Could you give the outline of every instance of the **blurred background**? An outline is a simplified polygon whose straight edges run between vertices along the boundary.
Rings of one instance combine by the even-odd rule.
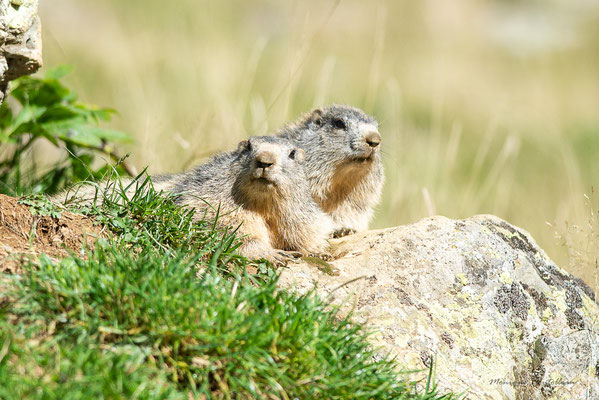
[[[557,263],[597,287],[598,217],[599,201],[593,191],[599,181],[599,0],[459,0],[300,1],[100,0],[41,0],[40,11],[43,29],[45,69],[68,63],[75,69],[66,81],[85,101],[117,109],[120,114],[110,125],[131,134],[136,141],[120,152],[131,152],[130,161],[139,168],[148,166],[151,173],[181,171],[219,151],[230,149],[246,136],[269,133],[314,107],[331,103],[352,104],[375,116],[380,121],[387,180],[373,228],[380,228],[409,223],[433,214],[462,218],[481,213],[495,214],[529,231]]]

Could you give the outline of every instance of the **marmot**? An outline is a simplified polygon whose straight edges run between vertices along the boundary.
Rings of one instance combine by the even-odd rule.
[[[288,140],[272,136],[263,136],[241,141],[235,151],[219,154],[207,162],[189,171],[178,174],[157,176],[152,178],[155,189],[171,192],[179,195],[176,200],[179,204],[197,209],[196,216],[214,217],[218,207],[219,211],[218,223],[222,226],[239,226],[238,234],[245,235],[237,252],[251,259],[264,258],[278,265],[283,264],[296,253],[321,255],[326,253],[333,225],[331,220],[313,200],[303,167],[305,152]],[[94,196],[88,188],[75,194],[78,202],[83,194],[88,199]]]
[[[384,178],[384,172],[380,155],[381,137],[376,119],[368,115],[358,108],[342,105],[331,105],[321,109],[316,109],[278,131],[277,136],[290,139],[306,152],[305,171],[310,185],[313,198],[320,207],[334,220],[334,238],[367,229],[375,207],[380,199]]]

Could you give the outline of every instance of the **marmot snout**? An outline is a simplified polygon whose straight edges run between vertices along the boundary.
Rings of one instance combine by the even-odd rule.
[[[354,150],[356,154],[353,160],[360,161],[372,161],[377,155],[380,148],[379,146],[382,140],[381,136],[377,129],[368,123],[367,125],[359,126],[359,132],[355,141],[352,141],[350,146]]]
[[[380,133],[377,131],[369,131],[364,137],[366,143],[373,149],[379,146],[382,140]]]
[[[248,152],[251,160],[248,171],[251,176],[251,179],[256,180],[260,183],[267,183],[277,185],[284,184],[285,182],[283,170],[296,169],[301,167],[293,166],[294,163],[302,164],[303,160],[304,151],[296,148],[289,142],[288,146],[284,146],[280,143],[271,143],[259,137],[241,141],[238,147],[238,151],[243,152]],[[297,173],[304,175],[303,169]]]

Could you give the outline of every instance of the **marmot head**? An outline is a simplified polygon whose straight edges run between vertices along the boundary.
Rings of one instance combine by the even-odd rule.
[[[305,127],[316,134],[321,145],[338,152],[343,161],[354,162],[371,162],[378,159],[380,151],[380,146],[382,139],[378,129],[378,124],[376,120],[359,109],[354,107],[341,105],[332,105],[327,107],[315,109],[305,120]]]
[[[253,197],[271,197],[275,194],[283,195],[306,180],[302,164],[304,159],[304,151],[296,146],[289,140],[271,136],[263,136],[261,137],[254,137],[241,141],[238,146],[239,160],[244,167],[242,181],[246,191],[251,193]]]

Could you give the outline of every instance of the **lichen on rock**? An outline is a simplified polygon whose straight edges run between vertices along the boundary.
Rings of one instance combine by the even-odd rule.
[[[459,221],[438,217],[428,218],[411,225],[366,232],[331,241],[333,252],[338,258],[330,263],[339,272],[338,276],[327,275],[307,263],[300,263],[282,271],[280,285],[304,293],[316,287],[320,295],[331,299],[344,312],[351,312],[355,321],[364,322],[374,330],[373,344],[398,357],[398,361],[407,368],[424,369],[433,355],[437,364],[437,376],[441,387],[456,392],[466,391],[472,399],[599,399],[598,365],[599,359],[599,308],[593,290],[582,281],[555,265],[528,233],[494,216],[482,215]]]

